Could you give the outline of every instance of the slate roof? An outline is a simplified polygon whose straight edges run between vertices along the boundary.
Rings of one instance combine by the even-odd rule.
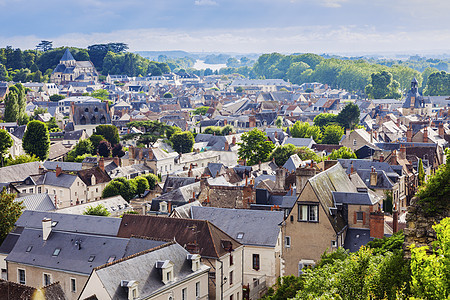
[[[195,178],[193,177],[183,177],[167,176],[165,182],[164,181],[163,193],[167,193],[169,189],[172,191],[184,186],[194,183],[195,183]]]
[[[316,144],[314,140],[311,138],[295,138],[289,137],[284,140],[283,145],[290,144],[292,144],[297,147],[304,147],[311,148],[312,146],[312,145]]]
[[[47,170],[56,170],[57,165],[58,166],[60,167],[62,171],[75,172],[82,170],[82,163],[70,162],[65,162],[55,161],[57,162],[51,161],[45,161],[43,165]]]
[[[26,196],[14,199],[15,202],[23,201],[23,205],[24,205],[26,210],[47,211],[54,211],[56,208],[54,204],[53,199],[46,193],[42,193],[40,194],[33,194]]]
[[[95,178],[95,184],[106,183],[110,181],[111,179],[109,175],[99,167],[98,166],[92,168],[81,170],[77,173],[81,180],[88,186],[94,185],[92,182],[92,176],[96,177]]]
[[[114,196],[106,198],[91,202],[70,206],[63,208],[57,210],[56,213],[72,214],[78,215],[82,215],[85,210],[90,207],[95,207],[100,204],[104,206],[111,215],[112,216],[117,216],[122,214],[130,210],[131,208],[127,201],[125,201],[121,195],[116,195],[118,196]]]
[[[348,175],[351,171],[352,164],[355,171],[356,170],[360,176],[363,175],[362,170],[368,170],[370,171],[373,166],[376,171],[383,171],[391,180],[395,181],[399,178],[399,174],[392,168],[394,167],[385,162],[380,162],[368,160],[360,159],[338,159],[338,161],[345,170]]]
[[[16,137],[20,139],[22,139],[26,130],[26,125],[22,125],[18,127],[12,132],[12,136],[13,135]]]
[[[192,219],[208,220],[235,239],[245,245],[253,245],[260,246],[275,247],[281,229],[279,226],[284,219],[284,213],[279,211],[270,211],[220,208],[208,207],[203,207],[193,206],[191,209]]]
[[[181,245],[172,242],[153,249],[111,264],[106,265],[98,268],[95,271],[105,290],[110,295],[111,299],[128,299],[128,294],[125,288],[121,288],[121,280],[133,280],[138,282],[138,289],[141,299],[146,298],[167,288],[170,283],[167,285],[162,282],[161,271],[155,267],[157,262],[170,260],[173,264],[174,278],[174,284],[183,281],[192,276],[197,276],[198,273],[192,272],[191,266],[191,262],[187,260],[188,253]],[[201,271],[207,271],[208,267],[201,265]]]
[[[41,175],[42,179],[42,184],[53,186],[68,188],[70,188],[73,184],[77,177],[76,175],[66,174],[67,173],[62,173],[58,176],[56,176],[56,172],[46,172],[45,174]]]
[[[360,248],[362,246],[367,244],[368,242],[373,240],[374,239],[370,237],[370,230],[368,229],[350,228],[347,229],[346,237],[344,243],[344,248],[347,249],[351,252],[357,252]]]
[[[59,60],[63,61],[66,61],[75,60],[70,51],[67,47],[61,59]]]
[[[339,192],[333,191],[332,193],[334,201],[337,203],[340,203],[354,205],[368,205],[370,206],[376,203],[378,199],[371,197],[368,193],[360,192]]]
[[[47,218],[51,218],[52,222],[56,222],[56,223],[52,230],[59,231],[69,232],[86,233],[95,235],[116,236],[120,225],[121,219],[116,218],[86,215],[80,215],[64,214],[53,212],[44,212],[25,210],[16,222],[15,225],[19,227],[42,229],[42,219]]]
[[[291,172],[296,170],[299,166],[302,166],[306,164],[301,160],[297,154],[292,154],[283,166],[285,169]]]
[[[199,255],[212,258],[219,258],[227,253],[222,244],[222,240],[230,241],[233,249],[238,248],[241,244],[214,225],[207,221],[165,217],[157,216],[150,216],[125,214],[122,219],[118,234],[119,237],[129,237],[133,235],[145,236],[153,238],[174,239],[181,245],[198,244]]]
[[[0,168],[0,181],[5,183],[12,182],[21,181],[33,174],[38,174],[39,170],[40,162],[31,162],[27,163],[9,166],[4,167]]]
[[[93,268],[105,264],[112,257],[119,259],[123,257],[129,239],[105,236],[98,236],[85,234],[53,231],[45,242],[42,238],[42,229],[25,228],[21,234],[13,249],[6,258],[6,261],[29,265],[78,273],[86,275],[90,274]],[[59,248],[60,252],[57,256],[53,255],[54,251]],[[96,256],[92,262],[88,261],[91,256]],[[31,252],[26,252],[27,248],[32,246]]]

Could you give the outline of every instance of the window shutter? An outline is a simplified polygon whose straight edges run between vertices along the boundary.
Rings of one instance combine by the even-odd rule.
[[[366,223],[366,212],[363,212],[363,225],[367,224]]]
[[[354,224],[358,223],[357,222],[357,212],[354,212]]]

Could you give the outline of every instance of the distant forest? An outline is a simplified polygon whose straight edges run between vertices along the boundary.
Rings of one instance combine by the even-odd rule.
[[[200,76],[213,74],[222,75],[238,74],[250,78],[277,78],[287,80],[294,84],[300,84],[308,82],[318,82],[326,84],[333,88],[342,88],[352,92],[357,92],[364,95],[369,85],[371,91],[380,84],[385,86],[393,92],[385,93],[383,97],[397,97],[409,89],[411,80],[415,77],[419,83],[420,91],[427,95],[450,95],[449,60],[412,56],[405,60],[367,58],[363,57],[350,58],[335,56],[311,54],[312,53],[286,55],[275,53],[261,55],[255,60],[241,55],[233,57],[227,54],[190,55],[186,52],[140,52],[144,54],[159,54],[153,60],[134,53],[128,52],[128,47],[125,43],[93,44],[86,49],[69,47],[76,60],[91,60],[99,72],[105,76],[109,74],[125,74],[131,76],[159,75],[172,71],[193,73]],[[0,80],[19,81],[23,82],[32,81],[43,82],[48,81],[51,73],[58,63],[64,52],[65,47],[53,49],[49,41],[42,41],[35,50],[23,50],[10,47],[0,48]],[[204,59],[205,63],[224,63],[227,67],[215,72],[208,68],[204,70],[196,70],[192,68],[197,58]]]

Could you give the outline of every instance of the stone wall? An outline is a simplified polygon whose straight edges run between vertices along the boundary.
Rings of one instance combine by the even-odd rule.
[[[450,217],[450,202],[447,206],[447,209],[445,209],[440,213],[435,216],[431,217],[426,216],[422,208],[417,202],[418,198],[414,197],[411,201],[411,204],[408,208],[408,213],[406,218],[407,224],[407,228],[404,229],[405,239],[403,246],[405,253],[405,258],[410,258],[411,254],[409,248],[411,244],[415,244],[416,247],[427,246],[431,246],[431,243],[436,240],[436,233],[432,227],[434,225],[440,222],[443,218]]]

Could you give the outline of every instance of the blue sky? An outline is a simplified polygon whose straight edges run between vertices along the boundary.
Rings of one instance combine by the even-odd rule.
[[[281,0],[132,0],[78,0],[69,2],[53,0],[0,0],[0,11],[4,12],[0,21],[0,48],[9,45],[22,48],[32,48],[42,39],[52,40],[55,46],[72,46],[85,47],[91,44],[117,41],[128,43],[131,50],[169,50],[235,52],[269,52],[362,53],[393,52],[422,53],[431,52],[450,53],[450,20],[447,15],[450,10],[450,1],[442,0]]]

